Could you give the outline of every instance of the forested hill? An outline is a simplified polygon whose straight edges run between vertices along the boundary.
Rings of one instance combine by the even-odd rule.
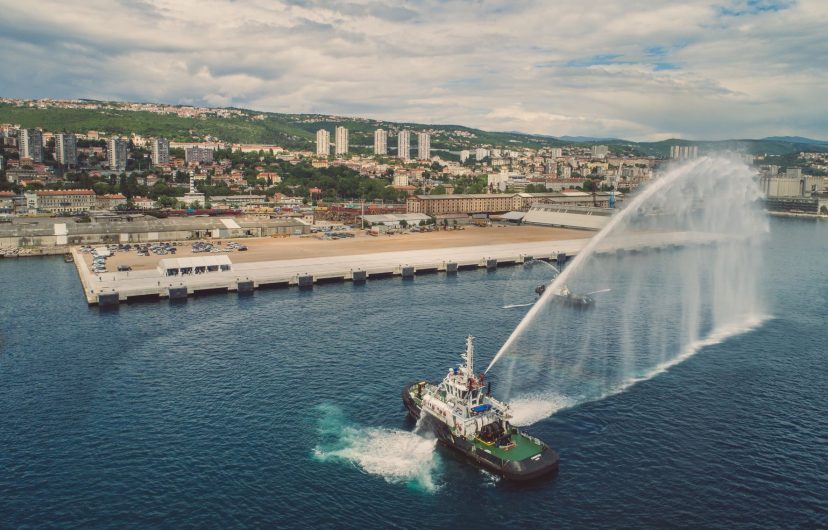
[[[729,150],[757,154],[765,153],[779,155],[804,151],[828,151],[828,143],[797,137],[774,137],[755,140],[751,139],[716,141],[667,140],[659,142],[635,142],[619,139],[581,137],[561,139],[550,136],[524,134],[516,132],[493,132],[456,125],[432,125],[324,115],[263,113],[239,108],[240,115],[228,118],[213,116],[191,118],[168,114],[122,109],[84,109],[27,107],[0,103],[0,123],[20,124],[24,127],[41,127],[50,131],[85,132],[91,130],[120,134],[134,133],[146,136],[161,136],[178,141],[195,141],[212,138],[234,143],[252,143],[273,144],[294,149],[313,149],[317,129],[325,128],[331,131],[339,125],[348,127],[352,151],[368,153],[373,143],[373,132],[377,127],[390,130],[389,148],[393,150],[397,144],[393,137],[398,129],[409,129],[414,133],[428,130],[431,134],[431,147],[438,154],[442,151],[457,151],[483,145],[506,149],[522,147],[538,148],[600,143],[609,145],[613,152],[663,157],[669,155],[670,145],[698,145],[701,152]],[[412,134],[412,148],[416,147],[416,137]]]

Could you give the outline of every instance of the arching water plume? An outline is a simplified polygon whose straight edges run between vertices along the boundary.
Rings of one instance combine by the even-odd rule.
[[[727,157],[707,157],[673,168],[633,197],[566,267],[526,315],[491,362],[487,370],[506,357],[509,361],[502,369],[499,393],[511,398],[527,422],[545,417],[557,409],[615,393],[688,357],[699,348],[755,326],[762,319],[757,270],[760,259],[760,235],[767,231],[767,222],[757,205],[758,191],[753,172],[740,161]],[[554,295],[565,285],[578,294],[610,288],[596,299],[595,307],[582,312],[560,304]],[[536,407],[535,413],[521,412],[521,404]]]

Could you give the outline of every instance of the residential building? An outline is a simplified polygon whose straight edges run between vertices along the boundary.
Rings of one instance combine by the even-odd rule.
[[[166,165],[169,164],[169,154],[170,142],[165,138],[154,138],[152,141],[152,154],[151,159],[154,166]]]
[[[407,174],[403,173],[396,173],[393,178],[393,186],[398,187],[409,186],[409,178]]]
[[[469,159],[470,155],[470,151],[468,150],[461,150],[460,153],[460,163],[464,163]]]
[[[591,148],[591,155],[593,159],[601,159],[606,158],[609,152],[607,145],[593,145]]]
[[[562,148],[550,148],[548,151],[548,155],[553,158],[561,158],[562,156]]]
[[[341,126],[337,126],[335,130],[335,154],[338,155],[347,154],[349,149],[348,129]]]
[[[402,160],[406,161],[410,160],[410,131],[406,130],[403,130],[398,133],[398,142],[397,157]]]
[[[42,190],[34,192],[34,207],[37,211],[42,212],[56,214],[73,214],[88,211],[96,208],[97,205],[95,191],[80,189],[73,189],[71,190]],[[32,208],[32,201],[29,201],[29,207]]]
[[[127,158],[127,141],[118,137],[114,137],[109,140],[108,147],[108,161],[110,170],[117,171],[125,171]]]
[[[77,167],[77,145],[76,136],[72,133],[58,133],[55,137],[55,155],[58,162],[65,167]]]
[[[213,162],[214,156],[214,152],[212,149],[208,149],[197,147],[193,147],[185,149],[185,161],[188,163],[209,164]]]
[[[43,163],[43,139],[41,130],[31,129],[20,129],[18,137],[19,155],[21,159],[29,159],[34,163]]]
[[[670,158],[674,160],[679,160],[694,159],[698,157],[698,146],[693,145],[683,146],[675,145],[670,146]]]
[[[126,205],[128,199],[123,195],[119,193],[115,194],[110,194],[100,195],[96,197],[96,205],[97,209],[107,210],[111,210],[117,207]]]
[[[388,134],[386,130],[380,129],[376,129],[374,135],[374,155],[387,155],[387,140]]]
[[[146,197],[136,196],[133,199],[133,208],[141,210],[149,210],[155,208],[155,204],[153,200]]]
[[[489,152],[487,149],[483,148],[476,148],[475,151],[475,157],[477,161],[479,161],[489,156]]]
[[[319,156],[326,156],[326,157],[330,155],[330,132],[324,129],[317,130],[316,141],[316,154]]]
[[[419,132],[418,135],[418,160],[430,160],[430,134],[426,132]]]
[[[15,207],[15,193],[8,191],[0,191],[0,214],[9,214],[14,213]]]

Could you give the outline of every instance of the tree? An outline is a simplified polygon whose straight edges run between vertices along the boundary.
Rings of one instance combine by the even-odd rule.
[[[446,194],[446,190],[444,186],[442,185],[438,185],[433,188],[430,193],[432,195],[444,195]]]
[[[159,207],[164,208],[171,208],[175,206],[178,201],[175,197],[165,196],[167,195],[160,195],[156,200]]]
[[[823,215],[828,215],[828,206],[824,205],[820,207],[820,213]]]
[[[92,187],[93,191],[98,195],[103,195],[109,193],[111,188],[109,184],[105,182],[96,182]]]
[[[400,227],[404,229],[408,227],[408,222],[404,219],[399,222]]]

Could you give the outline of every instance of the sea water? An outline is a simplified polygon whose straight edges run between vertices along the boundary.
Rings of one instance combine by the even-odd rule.
[[[404,384],[422,378],[437,380],[459,361],[466,334],[472,334],[482,369],[529,309],[502,306],[534,301],[537,282],[551,277],[517,268],[422,276],[406,283],[397,279],[321,286],[308,293],[291,289],[190,298],[185,304],[155,303],[123,304],[115,312],[86,307],[74,268],[58,258],[0,260],[0,527],[49,526],[96,528],[198,527],[203,528],[266,527],[558,527],[815,527],[827,524],[828,374],[825,317],[828,312],[828,224],[803,220],[772,219],[759,279],[767,318],[752,327],[698,341],[694,354],[604,398],[573,403],[566,396],[532,401],[528,392],[520,423],[561,452],[560,475],[526,486],[514,486],[472,466],[439,447],[407,419],[399,397]],[[615,291],[595,296],[600,311],[639,310],[645,327],[647,306],[613,298]],[[561,314],[585,333],[611,325],[575,311]],[[645,266],[648,259],[670,259],[644,253],[632,256],[599,258]],[[489,372],[497,396],[506,391],[506,373]],[[544,373],[530,376],[545,383]]]

